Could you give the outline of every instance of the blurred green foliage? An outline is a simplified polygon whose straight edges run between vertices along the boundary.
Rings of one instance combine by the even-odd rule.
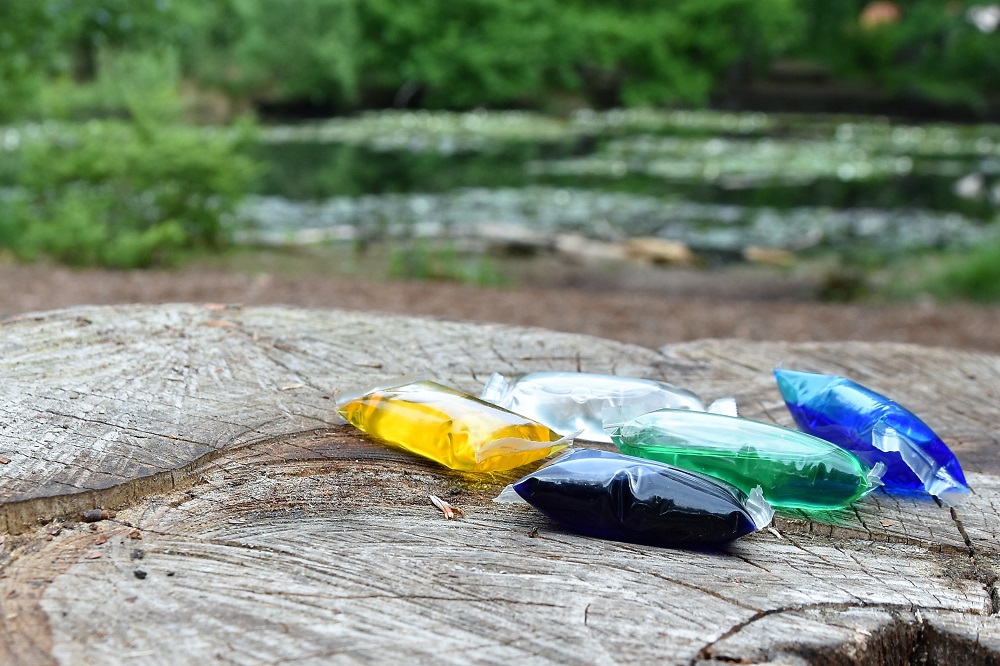
[[[15,187],[0,199],[0,244],[25,260],[43,256],[74,265],[102,265],[116,267],[138,267],[167,263],[181,250],[219,247],[226,241],[228,219],[256,173],[251,161],[236,154],[248,131],[209,132],[196,128],[141,122],[105,120],[79,126],[55,128],[53,135],[27,136],[11,158],[17,162]]]
[[[490,258],[481,254],[466,255],[458,251],[454,244],[436,244],[415,239],[411,239],[400,247],[393,249],[388,257],[387,276],[393,279],[445,281],[451,281],[482,286],[506,286],[507,280]]]
[[[53,20],[46,10],[46,4],[39,2],[14,2],[0,3],[0,120],[14,116],[37,92],[43,82],[44,66],[59,44]]]
[[[977,246],[970,251],[945,255],[940,266],[932,271],[922,282],[920,291],[926,291],[940,299],[950,301],[956,298],[983,303],[1000,301],[1000,243],[992,242]]]
[[[90,80],[98,74],[100,52],[124,50],[154,51],[184,47],[186,37],[193,37],[192,29],[178,22],[173,0],[6,0],[0,4],[0,120],[8,119],[31,110],[36,96],[45,84],[67,78],[81,81]]]
[[[629,106],[671,103],[703,104],[720,84],[731,67],[762,68],[770,58],[786,49],[800,19],[793,0],[676,0],[672,2],[652,3],[641,0],[626,0],[612,4],[590,0],[571,0],[560,7],[565,27],[559,44],[568,49],[582,84],[593,96],[608,95],[611,102]]]
[[[123,52],[153,53],[160,63],[174,62],[177,77],[240,98],[276,103],[302,101],[332,108],[421,105],[439,108],[486,106],[548,107],[570,94],[596,105],[704,104],[713,93],[762,73],[775,56],[814,60],[840,76],[875,84],[892,94],[914,94],[981,107],[1000,87],[1000,49],[995,48],[996,33],[981,32],[969,18],[975,0],[898,0],[896,18],[876,23],[864,21],[867,0],[692,0],[599,2],[595,0],[409,0],[55,0],[6,0],[0,4],[0,119],[31,109],[42,83],[70,79],[78,83],[106,77]]]
[[[245,131],[211,133],[185,126],[181,88],[251,104],[313,104],[327,112],[386,106],[421,106],[433,108],[520,107],[548,110],[579,106],[704,105],[712,98],[764,74],[775,57],[813,61],[839,79],[858,80],[895,96],[929,98],[981,110],[1000,100],[1000,33],[981,31],[969,17],[976,0],[897,0],[895,18],[875,23],[862,21],[869,0],[621,0],[615,3],[581,0],[205,0],[0,0],[0,124],[55,119],[89,122],[33,141],[25,138],[15,150],[0,146],[0,193],[0,244],[24,258],[46,255],[68,262],[136,266],[166,261],[185,248],[217,247],[226,241],[226,220],[253,182],[254,166],[244,150]],[[311,180],[296,173],[272,174],[272,180],[288,179],[308,196],[312,181],[332,180],[351,168],[346,161],[329,164]],[[414,158],[400,170],[399,182],[437,166]],[[989,271],[971,262],[968,284]],[[357,183],[378,178],[371,172],[352,175]],[[985,249],[981,266],[1000,265]],[[966,279],[954,273],[940,279],[960,283]]]
[[[33,103],[34,114],[41,118],[63,120],[83,120],[91,118],[112,117],[126,118],[139,117],[145,120],[166,123],[180,122],[183,115],[183,106],[178,92],[181,76],[177,54],[169,49],[141,51],[101,51],[96,55],[97,69],[94,78],[79,83],[66,75],[54,78],[40,90]]]
[[[702,104],[727,67],[746,56],[767,58],[783,45],[797,20],[791,0],[679,0],[661,5],[633,1],[612,7],[593,0],[529,0],[513,3],[502,0],[423,0],[417,3],[391,0],[225,0],[211,12],[180,14],[201,20],[201,39],[192,42],[185,60],[194,79],[236,94],[277,101],[302,99],[329,105],[407,105],[418,99],[431,108],[468,108],[481,105],[544,107],[553,95],[582,94],[595,104],[682,102]]]
[[[508,2],[504,0],[469,0],[465,2],[434,0],[404,3],[397,0],[372,0],[356,3],[361,31],[357,67],[363,74],[368,93],[383,96],[396,105],[406,105],[414,94],[423,94],[428,106],[462,108],[480,105],[535,105],[546,92],[565,84],[573,57],[565,42],[565,21],[556,0],[531,0],[527,2]]]
[[[1000,32],[982,32],[971,19],[970,11],[989,4],[973,0],[942,2],[938,0],[901,0],[895,2],[900,18],[866,26],[859,18],[870,4],[869,0],[847,0],[836,2],[825,0],[798,0],[799,11],[806,20],[794,52],[824,64],[837,76],[877,84],[890,94],[926,97],[940,101],[966,104],[978,109],[1000,92],[1000,49],[997,44]]]
[[[240,153],[254,130],[245,122],[227,131],[212,131],[180,125],[181,109],[177,88],[182,76],[178,45],[192,32],[176,22],[179,3],[124,0],[14,0],[0,4],[0,101],[0,118],[37,117],[52,119],[93,119],[77,125],[18,125],[5,130],[4,163],[0,175],[10,187],[0,198],[0,244],[22,260],[46,257],[69,264],[134,267],[168,263],[184,250],[219,247],[226,241],[228,220],[256,175],[254,163]],[[22,35],[32,35],[30,43],[21,44]]]
[[[218,89],[235,96],[251,95],[274,99],[301,99],[313,101],[354,100],[359,86],[358,57],[359,41],[355,0],[225,0],[204,4],[195,0],[172,0],[179,21],[185,22],[189,30],[182,50],[185,73],[203,86]]]

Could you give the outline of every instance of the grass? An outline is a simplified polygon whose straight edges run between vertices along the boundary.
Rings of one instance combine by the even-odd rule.
[[[940,261],[940,267],[931,273],[923,283],[923,287],[926,292],[942,300],[951,300],[956,298],[979,303],[995,303],[1000,301],[1000,240],[975,247],[966,253],[952,253],[944,255]]]
[[[388,277],[395,279],[408,279],[455,282],[480,286],[505,286],[510,282],[502,275],[496,262],[486,255],[469,253],[460,253],[454,243],[435,243],[424,241],[415,241],[391,250],[388,259]]]
[[[358,244],[343,242],[281,248],[245,246],[231,248],[219,254],[204,253],[192,256],[186,265],[190,268],[227,271],[253,275],[272,274],[294,277],[308,276],[335,277],[378,281],[403,280],[445,281],[480,286],[508,287],[514,285],[514,279],[504,262],[487,255],[460,252],[453,244],[414,242],[403,245],[384,243]]]

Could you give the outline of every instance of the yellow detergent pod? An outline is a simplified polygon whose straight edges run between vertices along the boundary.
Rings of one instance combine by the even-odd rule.
[[[399,384],[375,387],[359,395],[350,395],[338,400],[338,411],[350,423],[368,434],[457,470],[475,472],[488,472],[512,469],[541,459],[571,444],[571,438],[563,437],[543,425],[454,389],[426,380],[401,380]]]

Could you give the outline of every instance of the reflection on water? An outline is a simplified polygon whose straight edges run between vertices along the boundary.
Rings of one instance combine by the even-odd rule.
[[[860,242],[889,254],[927,248],[970,246],[1000,234],[1000,229],[957,214],[916,209],[903,212],[872,208],[797,207],[788,209],[704,203],[617,192],[532,186],[521,188],[464,188],[439,193],[370,195],[355,197],[338,196],[316,201],[294,201],[281,197],[252,197],[243,208],[243,216],[254,226],[241,234],[242,240],[274,245],[346,240],[370,241],[413,238],[492,239],[506,238],[543,247],[557,244],[562,236],[570,235],[614,243],[633,237],[654,237],[677,241],[701,253],[738,256],[748,247],[776,248],[796,252],[815,248],[846,249]]]
[[[821,247],[845,252],[860,246],[887,254],[939,247],[966,247],[998,235],[1000,203],[1000,126],[902,125],[883,120],[638,110],[577,113],[565,121],[526,113],[376,113],[300,126],[266,128],[256,153],[270,166],[256,196],[243,208],[242,217],[252,223],[243,239],[274,243],[424,237],[470,238],[485,234],[541,235],[540,244],[565,233],[611,242],[647,235],[683,243],[698,251],[737,256],[748,246],[777,248],[798,252]]]

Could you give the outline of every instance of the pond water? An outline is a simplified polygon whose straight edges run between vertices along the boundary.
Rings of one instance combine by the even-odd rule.
[[[257,193],[240,211],[247,225],[241,240],[275,245],[414,239],[462,240],[504,237],[546,248],[565,235],[614,243],[641,236],[681,242],[700,255],[724,261],[740,258],[748,247],[768,247],[797,253],[875,251],[884,256],[936,248],[963,248],[1000,235],[1000,126],[913,126],[880,119],[640,110],[578,113],[565,120],[517,112],[477,113],[382,112],[306,125],[265,128],[255,152],[268,166]]]

